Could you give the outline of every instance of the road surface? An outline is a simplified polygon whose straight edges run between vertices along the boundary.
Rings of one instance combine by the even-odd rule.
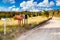
[[[59,22],[60,24],[60,19],[56,18],[52,18],[54,19],[50,20],[42,25],[39,25],[39,27],[37,27],[27,32],[16,39],[17,40],[60,40],[60,26]]]

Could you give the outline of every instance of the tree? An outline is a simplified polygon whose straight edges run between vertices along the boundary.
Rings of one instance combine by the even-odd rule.
[[[49,12],[44,10],[43,11],[45,16],[48,17],[49,17]]]

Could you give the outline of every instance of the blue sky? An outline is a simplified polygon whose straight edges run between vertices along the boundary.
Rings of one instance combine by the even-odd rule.
[[[0,0],[0,11],[20,11],[18,12],[23,11],[27,11],[25,10],[30,11],[36,11],[49,10],[53,10],[60,9],[60,0]]]

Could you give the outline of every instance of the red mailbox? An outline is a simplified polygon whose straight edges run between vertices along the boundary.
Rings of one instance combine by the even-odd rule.
[[[15,15],[14,18],[16,20],[22,20],[23,19],[23,15]]]
[[[20,26],[21,22],[23,19],[23,15],[21,14],[19,15],[15,15],[14,18],[16,20],[18,20],[18,28]]]

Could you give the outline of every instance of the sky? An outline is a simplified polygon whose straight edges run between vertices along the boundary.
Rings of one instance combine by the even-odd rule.
[[[60,0],[0,0],[0,11],[15,11],[19,12],[24,11],[28,11],[35,12],[45,10],[55,10],[60,9]]]

